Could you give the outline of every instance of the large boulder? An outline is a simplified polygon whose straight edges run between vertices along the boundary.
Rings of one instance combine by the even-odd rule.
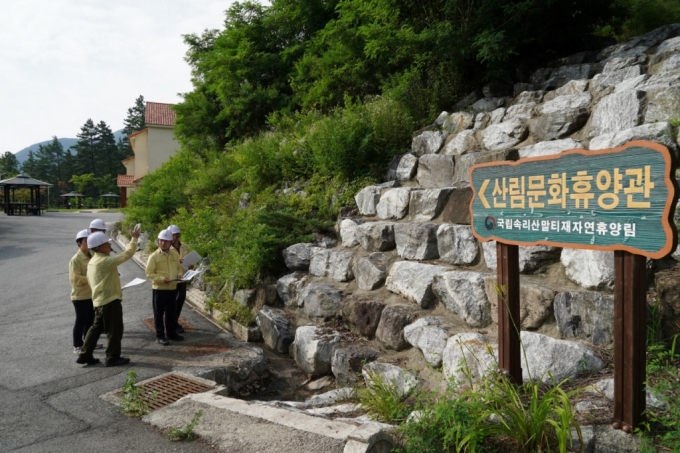
[[[380,321],[381,315],[385,307],[383,303],[372,300],[359,299],[354,297],[351,297],[342,302],[341,309],[343,318],[347,323],[352,331],[368,339],[372,339],[376,331]]]
[[[446,155],[461,155],[476,152],[480,150],[480,144],[477,139],[474,131],[470,130],[465,130],[450,136],[446,139],[445,144],[441,151],[441,154]]]
[[[404,339],[403,331],[404,327],[413,322],[417,315],[416,311],[412,307],[400,305],[387,306],[382,312],[375,336],[377,340],[381,342],[386,348],[398,351],[402,350],[408,347],[408,343]]]
[[[521,329],[525,329],[534,330],[540,328],[544,323],[550,319],[553,313],[553,304],[556,291],[551,289],[547,286],[534,283],[521,282],[520,287],[520,325]],[[498,305],[497,276],[487,276],[485,279],[485,288],[491,307],[491,315],[494,323],[498,324]]]
[[[428,308],[435,302],[435,298],[432,288],[432,282],[435,276],[447,271],[447,267],[402,261],[394,264],[391,269],[386,280],[386,288],[390,291],[398,294],[414,302],[423,308]]]
[[[437,244],[439,256],[441,261],[448,264],[459,265],[472,265],[476,260],[479,252],[477,240],[473,236],[470,225],[441,224],[437,230]]]
[[[442,222],[455,224],[470,225],[470,204],[472,197],[472,189],[468,187],[455,189],[450,195],[447,202],[442,211],[441,218]]]
[[[412,346],[421,350],[426,360],[432,367],[441,367],[443,350],[450,335],[447,327],[446,328],[442,318],[430,317],[425,317],[418,320],[404,328],[404,339]]]
[[[586,122],[588,118],[588,107],[592,99],[592,95],[588,92],[571,95],[559,96],[536,107],[538,117],[530,121],[529,128],[534,139],[539,142],[564,138],[580,129]]]
[[[591,291],[577,291],[575,292],[564,292],[558,293],[554,300],[554,312],[559,332],[562,337],[571,338],[577,338],[589,341],[596,345],[605,345],[613,342],[614,324],[614,300],[613,296]]]
[[[349,347],[347,348],[339,348],[335,349],[332,356],[331,369],[338,385],[351,386],[358,382],[362,369],[365,364],[373,361],[378,358],[379,354],[376,350],[370,348],[360,347]]]
[[[433,223],[398,223],[394,225],[395,241],[398,253],[401,258],[412,260],[428,260],[435,259],[439,257],[437,245],[437,231],[438,225]]]
[[[668,340],[680,332],[680,269],[675,269],[667,270],[658,272],[655,276],[655,281],[654,281],[658,299],[658,309],[661,320],[661,328],[662,338]]]
[[[459,384],[470,384],[469,379],[475,380],[484,376],[490,371],[497,368],[498,355],[497,346],[489,344],[488,340],[484,335],[477,333],[462,333],[453,336],[448,339],[442,355],[442,364],[444,376],[449,380]]]
[[[531,103],[519,104],[514,105],[508,108],[503,118],[505,122],[511,121],[516,119],[525,122],[531,119],[534,115],[535,107],[536,103],[532,102]]]
[[[526,136],[527,132],[527,128],[524,122],[517,118],[497,124],[493,124],[482,130],[481,135],[483,146],[490,151],[499,151],[511,148],[522,141]]]
[[[431,220],[438,216],[446,203],[450,195],[455,189],[450,187],[441,189],[431,189],[412,191],[410,195],[409,212],[409,218],[418,222],[426,222]]]
[[[621,146],[631,141],[638,140],[647,140],[660,143],[668,147],[672,150],[676,149],[677,145],[673,140],[673,127],[667,122],[657,122],[659,123],[646,124],[614,133],[605,134],[594,138],[590,141],[589,150],[596,150],[614,148]]]
[[[581,344],[572,341],[558,340],[545,335],[527,331],[522,331],[520,335],[522,344],[523,357],[522,368],[524,380],[539,380],[545,383],[558,382],[568,378],[573,378],[582,372],[602,369],[605,365],[593,350]]]
[[[645,91],[632,89],[613,93],[601,99],[597,104],[593,110],[588,131],[589,137],[596,137],[604,134],[615,133],[638,126],[642,123],[645,103]]]
[[[303,311],[305,315],[315,322],[320,322],[332,319],[338,316],[343,295],[342,291],[335,288],[329,284],[318,282],[312,282],[303,288],[299,296],[299,305],[303,306]]]
[[[307,274],[297,271],[296,272],[286,275],[278,280],[276,287],[278,295],[286,307],[294,307],[298,306],[298,294],[307,281]]]
[[[297,270],[303,271],[308,269],[310,261],[312,244],[310,243],[297,243],[283,250],[282,254],[286,265],[289,269],[294,271]]]
[[[466,112],[456,112],[449,115],[444,121],[442,125],[442,129],[450,134],[457,134],[463,131],[472,127],[474,123],[474,115],[470,113]]]
[[[546,141],[527,146],[519,149],[519,154],[520,158],[525,158],[546,156],[558,154],[566,150],[581,149],[582,147],[581,142],[568,138],[567,139]]]
[[[349,219],[346,218],[341,220],[339,226],[339,230],[341,242],[343,247],[350,248],[355,246],[359,244],[359,243],[356,237],[356,230],[359,225],[363,223],[363,220],[359,220]]]
[[[433,154],[423,156],[419,159],[419,163],[416,178],[421,187],[428,189],[437,188],[446,188],[452,186],[454,171],[454,157],[449,155]]]
[[[331,365],[333,350],[340,345],[341,337],[339,333],[326,328],[322,328],[314,326],[303,326],[297,328],[295,335],[295,339],[290,348],[291,354],[296,363],[305,373],[318,376],[331,374]]]
[[[627,66],[623,68],[612,70],[606,72],[604,71],[593,78],[593,86],[594,90],[601,90],[611,86],[615,86],[626,80],[634,78],[644,74],[644,71],[641,65],[634,65],[632,66]],[[632,58],[638,59],[639,55]],[[605,65],[605,70],[609,64]]]
[[[469,173],[472,166],[483,163],[510,160],[516,160],[518,155],[516,149],[507,149],[507,150],[487,152],[481,152],[459,156],[456,156],[455,163],[454,181],[453,185],[456,187],[465,187],[469,186]]]
[[[445,305],[447,309],[459,315],[466,324],[472,327],[483,327],[491,323],[491,307],[486,292],[484,278],[489,275],[471,271],[450,271],[434,276],[432,288],[438,300]]]
[[[294,339],[293,327],[285,312],[282,310],[265,306],[258,313],[256,317],[256,322],[260,329],[265,344],[278,352],[286,354],[289,352],[289,347]]]
[[[374,252],[368,256],[362,257],[358,259],[354,262],[353,271],[355,277],[359,288],[365,290],[373,290],[378,288],[384,284],[387,274],[386,270],[390,259],[384,254],[380,252]]]
[[[658,121],[666,121],[671,118],[676,118],[680,111],[680,86],[667,87],[647,90],[647,101],[648,103],[644,119],[644,123],[652,123]]]
[[[561,249],[553,246],[528,246],[530,247],[519,246],[519,269],[521,273],[530,273],[538,269],[547,264],[556,262],[560,259]],[[497,268],[497,245],[496,241],[482,242],[483,253],[487,267],[494,270]]]
[[[614,279],[614,252],[591,250],[570,249],[564,248],[561,254],[561,262],[565,269],[567,277],[575,283],[588,289],[595,289],[595,290],[613,287]]]
[[[604,49],[596,56],[599,61],[606,62],[618,57],[624,57],[634,55],[643,54],[652,47],[661,44],[657,50],[657,54],[663,54],[667,46],[663,46],[664,42],[677,34],[677,30],[680,29],[680,25],[676,24],[670,24],[651,31],[643,35],[637,36],[624,42],[615,44]]]
[[[424,131],[412,139],[411,149],[413,154],[420,156],[437,153],[441,147],[448,133],[439,131]]]
[[[398,182],[393,180],[379,185],[368,186],[359,191],[355,197],[356,204],[361,215],[369,216],[373,216],[377,213],[376,209],[383,191],[390,188],[397,186]]]
[[[370,252],[381,251],[386,251],[395,248],[394,227],[394,222],[368,222],[358,226],[355,232],[355,235],[359,243],[365,250]]]
[[[379,218],[384,220],[393,219],[399,220],[406,216],[408,212],[408,208],[410,197],[410,192],[414,189],[410,188],[393,188],[384,192],[380,198],[376,208],[376,211]]]
[[[406,182],[412,180],[416,173],[418,164],[418,158],[410,153],[405,153],[407,154],[398,155],[393,158],[389,165],[387,174],[386,175],[386,180],[391,181],[395,180],[399,182]]]
[[[309,270],[310,275],[322,277],[326,276],[338,281],[343,282],[348,281],[354,278],[352,271],[352,266],[353,252],[348,250],[331,250],[318,247],[312,248]]]
[[[384,363],[371,362],[363,366],[362,373],[367,387],[370,388],[376,385],[376,380],[382,381],[381,384],[387,384],[393,386],[401,397],[404,398],[417,386],[417,380],[415,374],[409,371],[403,369],[395,365]]]

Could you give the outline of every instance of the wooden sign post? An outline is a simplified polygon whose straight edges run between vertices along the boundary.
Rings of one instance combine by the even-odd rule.
[[[661,259],[673,251],[677,245],[677,232],[672,219],[678,195],[673,158],[666,147],[653,142],[635,141],[619,148],[596,151],[572,150],[551,156],[523,159],[516,162],[494,162],[473,166],[470,171],[470,183],[473,193],[470,209],[473,235],[480,241],[497,240],[497,284],[505,290],[498,300],[499,365],[516,382],[522,381],[519,323],[519,267],[518,246],[544,245],[615,252],[615,293],[614,334],[615,374],[614,427],[630,432],[636,427],[645,408],[646,328],[646,258]]]

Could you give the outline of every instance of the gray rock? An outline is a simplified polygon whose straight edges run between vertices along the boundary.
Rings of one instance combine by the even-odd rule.
[[[384,189],[395,187],[398,183],[395,181],[389,181],[380,185],[367,186],[355,195],[355,201],[361,215],[370,216],[376,215],[376,208],[380,200],[381,194]]]
[[[659,69],[658,73],[666,73],[671,72],[680,71],[680,54],[674,54],[669,59],[662,63],[661,67]]]
[[[531,273],[546,264],[558,261],[560,258],[561,249],[553,246],[533,246],[529,247],[519,246],[519,268],[521,273]],[[496,241],[482,242],[482,247],[486,264],[489,269],[495,270],[497,267]]]
[[[260,328],[265,344],[278,352],[286,354],[289,352],[289,345],[294,341],[293,326],[283,310],[278,309],[265,306],[258,313],[256,317],[256,323]]]
[[[410,192],[414,189],[410,188],[392,188],[383,193],[376,207],[376,211],[379,218],[384,220],[391,219],[396,219],[398,220],[406,216],[408,212],[408,207],[410,196]],[[419,172],[423,164],[419,165]]]
[[[452,186],[454,171],[454,160],[453,156],[447,155],[432,154],[422,156],[419,161],[416,178],[421,187],[428,189],[435,188],[446,188]]]
[[[510,160],[516,160],[518,155],[517,151],[513,149],[502,150],[504,151],[480,152],[460,156],[456,156],[455,161],[454,181],[452,185],[455,187],[465,187],[469,186],[469,171],[472,166],[483,163]]]
[[[443,350],[450,335],[441,318],[427,317],[418,319],[418,320],[404,328],[404,339],[412,346],[421,350],[426,360],[432,367],[441,367]]]
[[[587,109],[592,101],[592,95],[587,92],[581,92],[577,94],[571,94],[558,96],[551,100],[543,103],[536,107],[537,115],[563,114],[584,109]]]
[[[649,90],[649,87],[645,87],[648,82],[651,78],[647,75],[641,75],[636,77],[625,80],[615,86],[614,93],[619,93],[634,90],[638,90],[642,91]]]
[[[573,451],[585,453],[594,453],[596,437],[592,426],[580,426],[581,434],[581,438],[579,438],[576,428],[571,428],[571,437],[568,441],[567,447]]]
[[[390,163],[386,177],[386,180],[390,181],[395,180],[401,182],[406,182],[412,180],[416,173],[418,164],[418,158],[410,153],[399,155],[394,157]]]
[[[646,64],[648,59],[645,54],[639,54],[637,55],[633,55],[622,57],[616,57],[611,59],[607,61],[602,70],[602,74],[608,74],[614,72],[637,65],[641,65]]]
[[[441,261],[448,264],[459,265],[470,265],[474,263],[477,258],[479,251],[478,244],[472,233],[470,225],[441,224],[437,231],[437,244],[439,256]]]
[[[470,384],[469,379],[476,380],[486,375],[489,371],[497,368],[498,354],[497,346],[489,344],[488,340],[484,335],[477,333],[463,333],[452,336],[448,339],[442,355],[442,364],[444,376],[449,380],[457,384]]]
[[[308,243],[297,243],[283,250],[282,254],[286,265],[291,270],[307,270],[309,266],[311,254],[310,255],[312,244]]]
[[[333,354],[331,365],[332,372],[335,377],[338,384],[347,386],[351,386],[358,382],[364,364],[372,362],[379,357],[379,352],[371,348],[351,347],[348,348],[336,348]]]
[[[379,252],[375,252],[370,255],[360,258],[356,260],[353,268],[353,272],[359,288],[365,290],[374,290],[383,285],[387,274],[386,270],[389,259],[385,254]]]
[[[442,126],[442,130],[450,134],[458,134],[464,130],[469,129],[473,126],[474,122],[474,115],[466,112],[457,112],[453,113],[447,117]]]
[[[417,386],[417,380],[414,374],[395,365],[384,363],[379,363],[373,362],[363,366],[362,373],[367,387],[370,388],[374,385],[375,380],[378,379],[387,384],[394,386],[400,396],[403,398],[407,397],[411,391]]]
[[[595,434],[595,442],[594,453],[640,453],[641,439],[637,436],[626,433],[622,430],[616,430],[608,424],[597,427]]]
[[[442,111],[434,122],[433,125],[436,127],[442,127],[442,126],[449,115],[447,111]]]
[[[479,113],[475,115],[475,121],[472,130],[473,131],[475,132],[483,129],[486,128],[489,123],[490,119],[490,115],[487,113]]]
[[[414,302],[423,308],[428,308],[435,302],[435,298],[432,288],[432,282],[435,276],[450,269],[440,266],[402,261],[394,264],[391,269],[386,280],[386,288],[393,293],[399,294],[409,300]]]
[[[341,219],[339,227],[340,238],[342,242],[342,246],[348,248],[354,247],[359,244],[359,243],[356,237],[356,230],[359,224],[363,223],[362,221],[358,222],[354,220],[350,219]]]
[[[249,309],[252,309],[255,305],[257,294],[256,290],[250,289],[242,289],[234,292],[234,298],[240,305]]]
[[[668,147],[672,150],[676,149],[677,145],[673,142],[672,126],[666,122],[657,122],[659,123],[646,124],[615,133],[605,134],[594,138],[590,141],[589,150],[595,150],[613,148],[621,146],[633,140],[647,140],[660,143]]]
[[[404,327],[414,321],[416,317],[416,312],[412,307],[396,305],[386,307],[382,312],[375,336],[386,348],[398,351],[402,350],[408,347],[408,343],[404,340],[403,331]]]
[[[469,208],[472,197],[472,189],[468,187],[462,187],[454,190],[450,196],[441,214],[441,221],[448,223],[466,225],[470,225],[470,212]]]
[[[546,141],[523,147],[519,149],[519,154],[520,158],[525,158],[545,156],[558,154],[566,150],[578,149],[582,148],[581,142],[569,138],[567,139]]]
[[[590,250],[570,249],[566,248],[562,250],[560,259],[565,269],[567,277],[575,283],[588,289],[601,289],[613,287],[614,277],[614,252]]]
[[[578,94],[559,96],[536,107],[536,111],[539,116],[529,122],[529,129],[533,137],[538,141],[545,141],[563,138],[571,134],[581,128],[585,123],[588,117],[588,107],[592,99],[592,95],[587,92]]]
[[[545,383],[562,381],[567,378],[574,378],[579,372],[598,370],[604,367],[604,363],[600,359],[590,348],[575,342],[555,339],[545,335],[527,331],[522,331],[520,335],[523,348],[524,359],[522,363],[524,380],[539,380]]]
[[[591,393],[595,393],[603,396],[612,402],[614,399],[614,378],[607,378],[596,382],[590,385],[586,392]],[[668,408],[668,403],[661,397],[655,389],[651,388],[647,388],[646,395],[646,406],[664,410]]]
[[[455,313],[468,325],[472,327],[483,327],[491,323],[491,306],[486,293],[484,278],[490,274],[469,271],[450,271],[434,276],[432,288],[437,298],[446,308]]]
[[[372,339],[376,331],[380,321],[381,315],[385,307],[383,303],[373,300],[368,300],[351,296],[341,303],[341,309],[343,318],[353,332],[366,338]]]
[[[471,130],[462,130],[460,133],[447,137],[445,144],[441,152],[442,155],[461,155],[476,152],[480,150],[480,145],[475,136],[475,132]]]
[[[322,277],[326,276],[338,281],[343,282],[348,281],[354,278],[352,271],[352,266],[353,252],[348,250],[338,250],[326,249],[318,247],[312,247],[309,271],[311,275]]]
[[[498,151],[511,148],[520,142],[526,137],[527,129],[526,125],[520,119],[513,119],[513,120],[497,124],[493,124],[489,126],[481,132],[482,143],[485,148],[491,151]]]
[[[483,98],[472,104],[471,109],[474,114],[486,112],[490,112],[500,107],[503,107],[507,101],[506,98]]]
[[[617,57],[622,57],[635,54],[630,51],[637,51],[634,53],[643,53],[648,49],[661,43],[674,35],[680,27],[680,24],[671,24],[656,29],[645,34],[633,38],[627,41],[610,46],[604,49],[598,54],[597,59],[607,61]],[[657,54],[665,52],[661,45],[657,50]]]
[[[294,307],[298,306],[298,295],[302,287],[303,287],[307,280],[306,274],[301,272],[296,271],[294,273],[286,275],[278,280],[276,285],[277,293],[286,307]]]
[[[358,241],[365,250],[370,252],[377,251],[384,251],[389,250],[395,247],[394,228],[394,222],[369,222],[359,226],[355,233]]]
[[[409,218],[415,221],[422,222],[430,221],[440,214],[454,188],[450,187],[441,189],[429,189],[412,191],[410,195],[409,210]]]
[[[584,79],[580,80],[572,80],[560,87],[555,90],[556,97],[565,96],[577,95],[584,92],[588,89],[589,81],[590,80]]]
[[[420,156],[437,153],[441,147],[448,133],[439,131],[424,131],[424,132],[416,136],[412,140],[412,144],[411,149],[413,154]]]
[[[325,321],[337,317],[340,310],[340,304],[343,296],[343,292],[326,283],[312,282],[303,288],[299,297],[299,302],[304,308],[304,314],[315,322]]]
[[[517,104],[510,107],[506,110],[504,118],[503,116],[504,121],[508,122],[516,119],[524,122],[532,118],[535,115],[533,114],[536,103],[532,102],[531,103]]]
[[[341,340],[340,333],[333,331],[327,333],[328,329],[319,328],[315,326],[303,326],[297,328],[295,335],[295,339],[290,348],[291,354],[296,363],[305,373],[318,376],[331,374],[331,362],[334,349],[339,346]]]
[[[554,301],[554,311],[559,333],[562,337],[583,339],[591,342],[596,345],[606,345],[613,341],[614,297],[597,292],[579,291],[577,292],[566,292],[558,293]]]
[[[504,118],[506,111],[506,109],[501,107],[494,110],[490,113],[490,124],[498,124],[502,122]]]
[[[431,223],[396,223],[394,227],[395,241],[398,255],[402,258],[412,260],[427,260],[439,258],[437,244],[437,231],[438,225]]]
[[[512,106],[523,104],[532,104],[534,105],[542,102],[545,91],[536,91],[526,90],[519,93],[512,102]]]
[[[625,80],[635,78],[645,73],[640,65],[636,65],[609,72],[596,75],[593,79],[594,90],[600,90],[608,87],[617,85]]]
[[[336,389],[320,394],[311,396],[303,403],[302,402],[303,407],[323,407],[332,405],[342,400],[347,400],[353,398],[353,389],[349,388],[342,388]],[[287,403],[293,403],[292,401]]]
[[[601,99],[594,108],[590,121],[589,130],[589,136],[594,137],[605,134],[619,132],[642,124],[643,116],[645,92],[638,90],[627,90],[613,93]]]
[[[644,119],[644,123],[652,123],[656,121],[666,121],[671,118],[676,118],[680,113],[680,86],[655,89],[647,90],[647,100],[648,104]]]
[[[541,86],[538,87],[542,89],[559,88],[573,80],[577,80],[590,79],[595,71],[595,66],[591,64],[574,64],[572,65],[563,66],[553,70],[548,80]]]
[[[520,328],[534,330],[540,328],[544,323],[550,319],[553,313],[553,304],[555,296],[555,291],[543,285],[522,282],[520,285]],[[498,324],[498,305],[497,276],[489,276],[484,278],[486,291],[491,307],[491,315],[494,323]]]

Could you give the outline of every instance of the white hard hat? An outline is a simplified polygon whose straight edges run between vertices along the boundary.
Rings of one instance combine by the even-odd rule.
[[[173,237],[172,238],[172,234],[169,230],[165,229],[167,230],[161,230],[158,235],[158,239],[163,240],[172,241]]]
[[[171,225],[166,229],[172,233],[170,234],[177,234],[181,233],[181,232],[178,226],[174,225]]]
[[[87,244],[90,249],[100,246],[110,241],[107,235],[101,232],[96,232],[90,234],[87,238]]]
[[[105,224],[103,220],[99,219],[96,219],[91,222],[89,227],[90,229],[105,230],[107,229]]]
[[[84,229],[84,230],[79,231],[76,236],[76,243],[79,239],[86,238],[90,235],[90,233],[88,229]]]

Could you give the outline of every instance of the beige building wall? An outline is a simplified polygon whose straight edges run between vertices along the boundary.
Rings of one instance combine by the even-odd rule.
[[[179,143],[175,140],[174,136],[173,127],[153,126],[148,126],[148,163],[148,172],[154,171],[158,168],[180,149]]]
[[[130,142],[135,154],[135,164],[134,162],[135,179],[139,179],[146,175],[149,171],[149,148],[148,150],[149,140],[148,129],[142,131],[130,138]]]
[[[124,161],[123,163],[126,169],[126,175],[135,175],[135,156]]]

